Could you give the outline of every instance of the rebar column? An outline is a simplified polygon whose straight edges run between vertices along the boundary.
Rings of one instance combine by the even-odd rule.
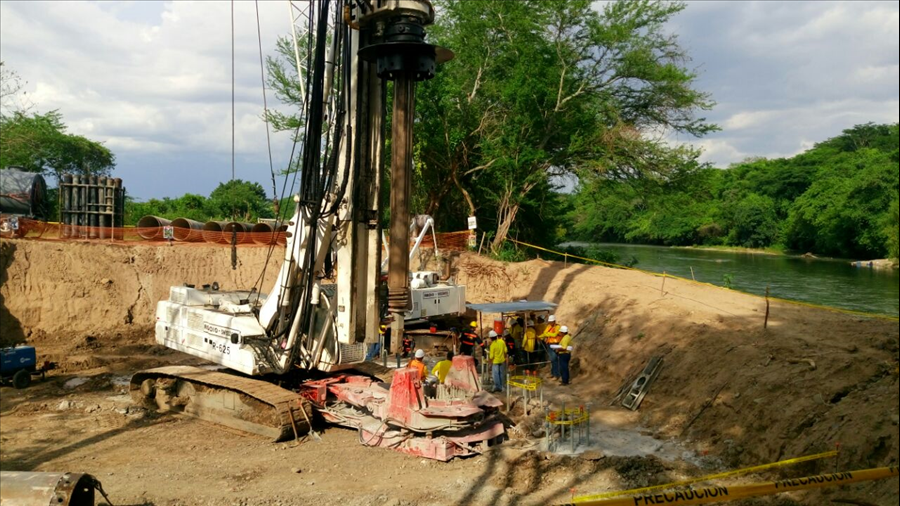
[[[411,191],[412,167],[413,125],[415,101],[415,82],[407,76],[397,78],[394,82],[392,138],[391,183],[390,205],[391,213],[388,282],[388,308],[393,317],[392,326],[391,353],[396,353],[404,335],[404,316],[409,308],[409,244],[410,240],[409,231],[410,215],[409,202]]]

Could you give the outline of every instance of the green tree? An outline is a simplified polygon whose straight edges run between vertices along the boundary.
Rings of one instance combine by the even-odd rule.
[[[896,259],[900,258],[900,227],[897,226],[900,224],[900,204],[896,195],[889,212],[885,220],[885,234],[888,239],[887,248],[889,258]]]
[[[44,114],[27,114],[16,112],[11,115],[0,118],[0,167],[19,166],[28,171],[59,177],[63,173],[87,175],[109,175],[115,166],[115,155],[101,143],[90,140],[82,136],[66,133],[66,128],[58,111],[51,111]]]
[[[604,170],[616,164],[611,160],[637,152],[646,141],[641,133],[656,128],[702,136],[714,128],[695,114],[713,106],[707,95],[692,88],[696,75],[686,67],[687,55],[665,28],[667,21],[684,8],[684,4],[643,1],[610,3],[597,13],[589,0],[563,0],[485,1],[445,0],[440,3],[440,23],[432,32],[434,40],[457,51],[457,59],[442,69],[434,81],[422,87],[418,103],[431,112],[422,116],[423,126],[418,133],[426,166],[433,174],[435,202],[447,195],[450,183],[458,189],[472,213],[476,208],[489,209],[496,217],[492,248],[498,249],[513,228],[523,206],[533,205],[532,195],[555,176],[587,169]]]
[[[738,202],[731,210],[730,225],[730,232],[728,236],[728,242],[733,245],[751,248],[761,248],[773,244],[778,234],[779,226],[774,201],[769,197],[751,193]]]
[[[209,201],[210,209],[218,216],[240,221],[250,221],[260,218],[274,218],[271,201],[266,196],[264,189],[260,184],[237,179],[219,184],[210,195]]]

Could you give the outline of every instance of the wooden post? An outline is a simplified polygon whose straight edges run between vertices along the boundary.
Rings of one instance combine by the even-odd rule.
[[[692,266],[690,268],[693,282],[694,281],[696,281],[694,274],[694,272]]]
[[[664,296],[664,288],[667,275],[666,271],[664,271],[663,275],[663,279],[661,289],[660,291],[661,297]]]
[[[564,252],[565,266],[564,268],[567,268],[568,264],[568,254]]]
[[[479,246],[478,251],[478,255],[481,255],[482,251],[483,243],[485,238],[485,234],[482,234],[482,237]]]
[[[767,285],[766,290],[766,308],[764,324],[764,329],[767,329],[767,327],[770,311],[770,303],[769,299],[770,289],[769,285]]]

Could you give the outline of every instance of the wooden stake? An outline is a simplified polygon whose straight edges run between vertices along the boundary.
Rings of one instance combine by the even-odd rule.
[[[660,291],[661,297],[664,296],[664,288],[667,275],[666,271],[664,271],[663,275],[663,279],[661,289]]]
[[[565,266],[564,268],[567,268],[568,262],[568,254],[564,252]]]
[[[481,255],[482,251],[482,249],[485,237],[485,234],[482,234],[482,237],[479,246],[478,251],[478,255]]]
[[[690,268],[693,282],[694,281],[696,281],[694,274],[694,272],[692,266]]]
[[[767,285],[766,290],[766,310],[764,324],[764,329],[767,329],[767,327],[770,311],[770,303],[769,299],[770,289],[769,285]]]

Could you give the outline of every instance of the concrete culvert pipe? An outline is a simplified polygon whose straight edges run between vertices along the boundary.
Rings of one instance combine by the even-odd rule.
[[[139,220],[136,227],[138,235],[145,240],[155,240],[164,238],[162,227],[171,225],[171,221],[157,216],[145,216]]]
[[[5,471],[0,474],[0,504],[14,506],[44,506],[48,505],[71,506],[93,506],[95,502],[95,489],[98,483],[94,477],[88,474],[76,473],[22,472],[11,472]]]
[[[173,232],[175,241],[194,242],[203,241],[203,236],[204,224],[200,222],[184,218],[179,218],[172,221],[171,224],[174,228]]]
[[[227,224],[227,222],[221,221],[208,221],[203,226],[202,238],[208,243],[215,243],[224,242],[223,234],[222,233],[224,228]]]
[[[237,243],[242,244],[252,242],[251,233],[254,224],[239,222],[229,222],[223,229],[223,239],[226,243],[230,243],[232,235],[235,231],[237,234]]]

